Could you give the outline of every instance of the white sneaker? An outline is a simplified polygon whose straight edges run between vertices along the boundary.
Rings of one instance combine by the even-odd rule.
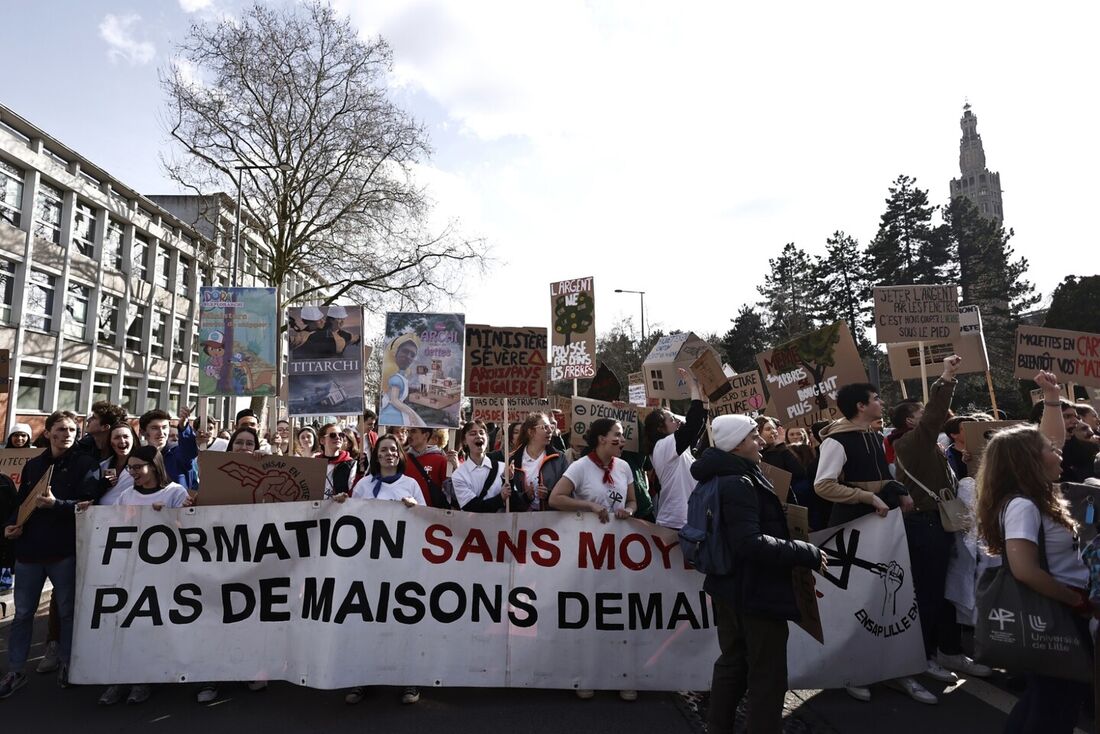
[[[204,686],[198,693],[196,697],[197,703],[204,704],[212,702],[218,698],[218,691],[216,687],[212,686]]]
[[[620,690],[619,693],[620,698],[624,701],[632,702],[637,700],[638,695],[636,690]]]
[[[943,667],[934,659],[929,658],[927,662],[927,666],[925,674],[938,681],[950,684],[956,683],[958,679],[955,673]]]
[[[41,660],[36,668],[36,673],[48,673],[56,671],[60,665],[59,654],[59,642],[53,641],[47,643],[43,659]]]
[[[257,681],[252,681],[248,682],[247,686],[250,691],[260,691],[265,690],[268,686],[268,681],[264,680]]]
[[[918,702],[931,705],[938,703],[938,698],[926,689],[912,677],[904,677],[886,682],[892,687],[905,693]]]
[[[401,700],[401,704],[416,704],[420,699],[420,692],[419,688],[413,687],[407,687],[403,689]]]
[[[945,668],[959,672],[969,676],[983,678],[992,675],[992,669],[985,665],[979,663],[964,654],[948,655],[938,651],[936,658],[938,663]]]
[[[345,704],[354,705],[360,703],[365,697],[365,687],[354,687],[345,696]]]
[[[859,701],[868,702],[871,700],[871,692],[869,687],[853,686],[846,686],[845,689],[849,696]]]
[[[594,689],[577,689],[575,692],[577,697],[582,700],[586,700],[590,699],[594,697]]]

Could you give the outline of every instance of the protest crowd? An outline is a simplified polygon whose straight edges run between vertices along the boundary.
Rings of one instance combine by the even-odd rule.
[[[438,364],[421,371],[410,368],[432,341],[413,335],[390,339],[381,411],[361,410],[352,421],[282,418],[267,432],[252,409],[241,410],[226,430],[185,408],[130,416],[121,406],[99,401],[84,419],[64,410],[50,414],[40,435],[17,423],[4,448],[42,448],[22,469],[18,486],[0,476],[3,582],[14,585],[15,610],[0,698],[11,697],[37,673],[55,673],[58,686],[68,687],[77,587],[77,517],[93,505],[142,505],[167,514],[204,503],[202,457],[221,452],[251,457],[299,457],[324,467],[323,501],[342,503],[382,500],[463,513],[592,513],[603,523],[642,521],[679,532],[687,559],[706,574],[703,585],[712,605],[720,655],[713,666],[708,723],[710,732],[732,732],[738,704],[748,698],[748,732],[779,732],[788,679],[787,642],[801,616],[795,581],[801,571],[826,574],[834,554],[791,532],[788,508],[804,507],[811,533],[900,511],[908,548],[910,579],[897,563],[875,569],[886,585],[912,582],[925,662],[919,674],[845,688],[855,700],[870,701],[886,685],[924,704],[938,703],[919,676],[943,682],[992,675],[975,651],[983,615],[979,577],[1006,560],[1017,583],[1061,605],[1091,656],[1090,618],[1100,617],[1098,552],[1078,552],[1079,524],[1058,487],[1096,482],[1100,431],[1094,406],[1067,400],[1055,375],[1044,371],[1033,377],[1043,393],[1032,414],[1010,426],[993,413],[955,414],[951,403],[961,359],[947,356],[926,397],[885,407],[876,386],[863,380],[835,386],[835,418],[800,426],[763,411],[719,412],[697,369],[675,367],[688,401],[685,416],[654,406],[633,425],[608,416],[589,420],[580,434],[564,410],[549,404],[512,420],[486,421],[475,410],[450,429],[430,425],[416,406],[442,402],[452,385]],[[1027,689],[1009,716],[1008,732],[1071,732],[1092,690],[1088,683],[1020,665]],[[336,306],[325,316],[318,307],[304,307],[293,318],[292,361],[347,354],[360,337],[344,328],[345,308]],[[34,619],[45,581],[52,582],[47,651],[34,670],[27,668]],[[107,686],[98,702],[141,704],[154,692],[149,684]],[[195,685],[198,702],[215,701],[219,688],[212,682]],[[405,685],[400,701],[417,703],[421,689]],[[970,433],[968,426],[997,421],[990,435]],[[344,691],[349,705],[364,700],[363,687]],[[982,435],[981,458],[966,437]],[[636,700],[637,690],[620,690],[622,700]],[[259,692],[268,681],[255,680],[247,687]],[[575,695],[590,699],[595,692],[581,687]],[[627,450],[627,435],[635,437],[637,450]]]

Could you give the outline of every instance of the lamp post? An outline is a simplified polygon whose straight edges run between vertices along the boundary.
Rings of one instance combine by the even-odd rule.
[[[234,223],[233,253],[231,265],[231,287],[237,287],[237,281],[241,227],[242,203],[242,186],[243,170],[280,170],[285,173],[294,169],[288,162],[272,165],[239,165],[235,167],[237,173],[236,180],[237,188],[236,211]]]
[[[615,289],[614,293],[623,293],[638,294],[640,297],[640,311],[641,319],[640,323],[641,335],[641,340],[644,344],[646,338],[645,333],[645,321],[644,298],[645,292],[643,291],[620,289]]]

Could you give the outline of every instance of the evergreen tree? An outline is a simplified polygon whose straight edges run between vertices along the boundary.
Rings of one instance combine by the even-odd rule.
[[[726,362],[738,373],[756,369],[756,355],[764,351],[768,346],[767,331],[762,317],[759,311],[747,305],[743,305],[739,310],[730,330],[714,344],[722,354]]]
[[[1066,277],[1056,288],[1052,295],[1052,301],[1044,323],[1044,327],[1088,332],[1100,334],[1100,275],[1080,277],[1071,275]]]
[[[814,288],[814,278],[813,265],[810,257],[793,243],[786,243],[779,257],[769,259],[769,270],[765,275],[765,283],[757,288],[763,299],[759,304],[764,311],[767,337],[771,344],[782,343],[813,329],[812,296]]]
[[[956,275],[951,249],[942,228],[933,226],[932,219],[937,208],[929,204],[927,191],[917,187],[915,179],[901,174],[889,189],[890,196],[886,201],[886,210],[881,218],[878,232],[866,250],[865,269],[873,285],[942,284],[954,282]]]
[[[826,242],[826,254],[815,258],[813,266],[813,285],[812,300],[815,320],[823,325],[841,320],[847,321],[860,354],[866,357],[874,349],[867,337],[867,329],[873,322],[871,295],[871,283],[861,265],[863,253],[857,241],[842,231],[836,231]]]

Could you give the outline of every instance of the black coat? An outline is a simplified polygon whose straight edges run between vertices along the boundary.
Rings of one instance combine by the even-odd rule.
[[[48,448],[42,454],[27,461],[22,470],[18,498],[20,506],[49,468],[53,467],[50,489],[56,500],[52,507],[36,509],[23,526],[22,535],[12,543],[16,558],[23,562],[46,562],[64,559],[76,553],[75,527],[75,505],[83,501],[95,501],[100,495],[101,468],[97,460],[86,453],[71,449],[55,459]],[[16,512],[8,517],[12,524],[16,518]]]
[[[792,569],[797,566],[816,569],[820,566],[820,552],[814,545],[791,539],[783,507],[758,465],[735,455],[709,447],[692,466],[692,476],[701,483],[718,477],[721,498],[722,532],[734,559],[734,572],[728,575],[707,574],[704,587],[708,593],[739,610],[770,617],[798,621],[800,617],[793,589]]]

